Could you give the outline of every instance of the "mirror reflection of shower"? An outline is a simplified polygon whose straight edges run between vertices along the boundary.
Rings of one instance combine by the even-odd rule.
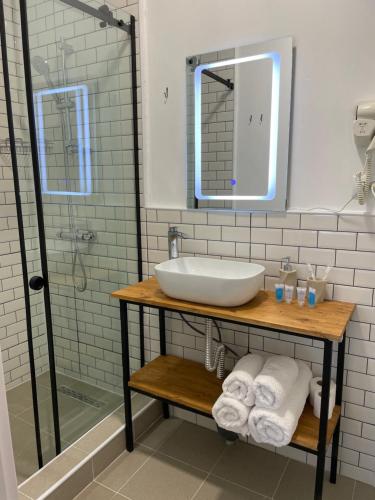
[[[74,180],[71,177],[71,169],[74,165],[74,156],[78,148],[73,139],[71,111],[75,110],[75,104],[68,94],[68,91],[63,93],[51,93],[56,105],[60,119],[63,142],[63,154],[65,174],[65,182],[70,186]],[[81,232],[77,227],[74,213],[72,195],[67,194],[68,204],[69,238],[72,243],[72,281],[76,290],[83,293],[87,287],[87,275],[84,263],[79,247],[78,240],[82,241]],[[57,58],[58,64],[58,78],[65,89],[68,85],[67,64],[67,58],[74,53],[73,47],[62,38],[56,44],[61,56]],[[49,63],[37,54],[30,59],[33,67],[39,75],[43,76],[49,89],[53,89],[58,86],[52,81]],[[76,276],[79,268],[81,276]],[[59,234],[63,234],[62,230]]]

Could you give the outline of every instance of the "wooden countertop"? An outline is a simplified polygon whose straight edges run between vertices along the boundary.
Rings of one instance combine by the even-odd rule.
[[[351,303],[335,301],[326,301],[311,309],[306,306],[301,308],[297,303],[288,304],[276,302],[273,292],[262,291],[251,301],[241,306],[235,307],[218,307],[179,300],[168,297],[161,290],[155,277],[113,292],[112,296],[124,301],[174,310],[187,313],[205,315],[228,321],[235,321],[254,326],[259,326],[335,341],[341,341],[344,332],[356,305]]]

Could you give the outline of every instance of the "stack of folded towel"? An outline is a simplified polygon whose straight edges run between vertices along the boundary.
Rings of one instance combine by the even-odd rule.
[[[223,383],[223,394],[219,397],[212,410],[213,416],[220,427],[245,435],[251,434],[255,441],[262,443],[267,443],[278,447],[286,445],[290,442],[295,431],[309,392],[309,387],[312,376],[311,370],[304,363],[285,356],[271,356],[264,362],[261,356],[254,354],[250,354],[241,359],[237,364],[232,372]]]
[[[224,381],[222,386],[223,392],[214,405],[212,411],[213,416],[217,424],[221,427],[225,429],[245,436],[248,435],[248,422],[250,410],[255,401],[254,382],[263,367],[264,361],[263,356],[256,354],[248,354],[239,360],[232,371]]]

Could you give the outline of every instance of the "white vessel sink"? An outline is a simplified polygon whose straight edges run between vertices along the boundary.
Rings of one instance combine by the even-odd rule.
[[[156,277],[163,292],[170,297],[178,299],[212,305],[229,307],[238,306],[247,302],[254,298],[263,285],[263,276],[265,269],[262,265],[242,262],[195,257],[183,257],[169,260],[155,266]]]

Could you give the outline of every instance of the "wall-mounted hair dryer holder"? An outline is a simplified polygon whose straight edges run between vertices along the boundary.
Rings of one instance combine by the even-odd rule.
[[[361,102],[356,107],[353,125],[353,133],[356,146],[364,168],[355,175],[355,179],[357,191],[357,199],[360,205],[364,205],[370,192],[375,198],[375,184],[373,176],[373,165],[375,165],[375,101]]]

